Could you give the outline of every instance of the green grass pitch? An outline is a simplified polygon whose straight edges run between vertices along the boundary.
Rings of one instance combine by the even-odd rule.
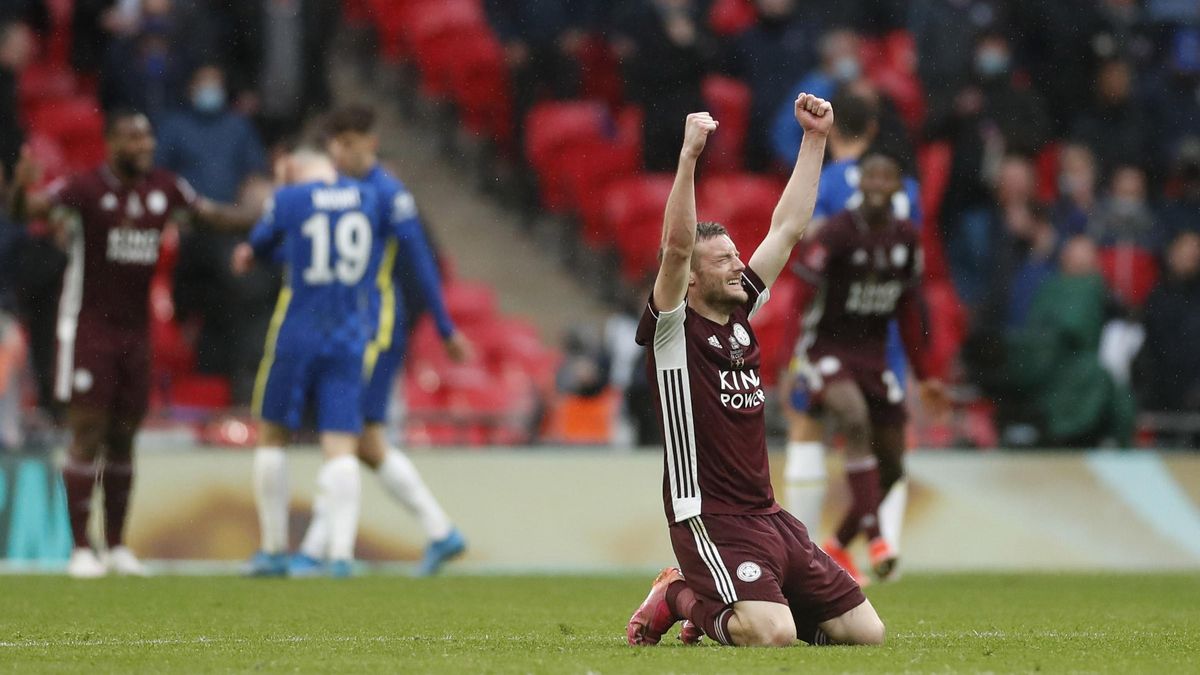
[[[633,649],[624,645],[624,623],[647,589],[651,576],[452,576],[429,580],[374,575],[348,580],[254,580],[226,577],[173,577],[79,581],[43,576],[0,577],[0,672],[224,672],[671,673],[865,672],[1200,672],[1200,575],[909,575],[896,584],[869,588],[869,596],[889,627],[888,645],[878,648],[733,649],[711,646],[684,647],[671,635],[658,647]]]

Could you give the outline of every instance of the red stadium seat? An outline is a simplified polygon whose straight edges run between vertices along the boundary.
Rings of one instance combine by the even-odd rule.
[[[701,220],[715,220],[726,226],[733,240],[747,259],[768,231],[775,206],[782,192],[783,184],[778,178],[759,174],[742,173],[710,177],[701,181],[698,192],[698,215]]]
[[[860,56],[862,60],[864,73],[878,88],[892,100],[910,132],[918,133],[924,121],[926,110],[924,91],[916,72],[917,56],[915,40],[909,32],[898,29],[881,38],[864,40]]]
[[[674,179],[671,174],[651,174],[616,180],[606,191],[604,199],[604,222],[622,260],[622,274],[626,280],[637,284],[645,273],[652,269],[656,260],[661,233],[663,213]]]
[[[1057,198],[1058,188],[1058,181],[1059,159],[1061,147],[1058,143],[1052,142],[1046,145],[1038,154],[1036,158],[1037,182],[1037,198],[1045,203],[1052,203]]]
[[[925,256],[926,278],[933,279],[948,277],[948,268],[946,264],[940,234],[940,209],[949,179],[952,156],[950,145],[944,142],[926,144],[918,148],[917,159],[920,187],[920,199],[925,222],[921,234]]]
[[[945,377],[965,338],[968,326],[968,319],[966,311],[958,297],[951,282],[947,278],[934,281],[927,281],[924,286],[924,296],[929,314],[930,352],[929,364],[931,372],[938,376]]]
[[[492,33],[478,4],[465,0],[450,2],[427,2],[421,5],[421,11],[413,11],[404,27],[406,36],[421,71],[423,92],[428,96],[439,99],[448,98],[451,92],[454,65],[459,58],[464,45],[489,39]]]
[[[574,147],[587,142],[611,142],[613,128],[611,119],[606,108],[599,102],[580,101],[543,102],[533,107],[527,115],[525,125],[525,155],[538,177],[540,194],[543,207],[549,210],[560,212],[569,208],[570,202],[565,181],[559,172],[559,163]]]
[[[70,168],[79,170],[89,169],[104,161],[106,154],[103,129],[104,125],[103,116],[95,100],[87,97],[75,97],[38,106],[31,114],[29,122],[30,131],[51,137],[60,143],[64,150]]]
[[[1153,252],[1131,245],[1119,245],[1103,249],[1100,253],[1100,267],[1109,287],[1118,298],[1131,307],[1140,308],[1158,280],[1159,274],[1158,262]]]
[[[618,179],[633,175],[639,170],[640,161],[635,148],[602,141],[588,141],[575,146],[561,158],[557,173],[565,181],[569,202],[581,216],[583,241],[591,246],[598,247],[609,244],[611,240],[603,223],[605,189]]]
[[[451,94],[457,106],[463,126],[474,134],[489,138],[501,146],[507,146],[512,137],[512,106],[509,93],[509,79],[502,46],[491,34],[473,33],[474,37],[465,40],[460,44],[454,58],[450,62],[450,84]]]
[[[716,0],[711,7],[708,18],[709,27],[719,36],[731,36],[739,34],[754,24],[757,19],[757,14],[753,2],[749,0]]]
[[[496,296],[494,290],[485,284],[465,281],[459,281],[444,287],[444,296],[447,308],[453,319],[458,323],[467,324],[488,320],[495,316],[497,311]]]
[[[743,167],[744,149],[749,122],[751,92],[748,86],[739,80],[722,76],[709,76],[703,81],[702,88],[704,101],[713,115],[721,124],[720,133],[712,136],[706,152],[706,167],[714,171],[733,172],[741,171]]]

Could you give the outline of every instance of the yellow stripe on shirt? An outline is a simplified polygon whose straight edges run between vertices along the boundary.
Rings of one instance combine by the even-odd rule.
[[[292,296],[292,289],[285,284],[281,289],[269,327],[264,348],[264,354],[256,378],[252,398],[252,414],[261,420],[263,400],[268,377],[273,364],[278,336]]]
[[[391,237],[387,242],[376,279],[376,284],[381,298],[376,334],[372,341],[368,344],[364,354],[364,379],[369,379],[372,373],[379,355],[391,347],[392,339],[395,323],[395,291],[393,277],[393,271],[398,251],[398,241]]]

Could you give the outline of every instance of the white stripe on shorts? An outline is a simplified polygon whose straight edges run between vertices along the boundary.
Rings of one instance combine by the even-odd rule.
[[[727,569],[715,545],[711,540],[702,521],[700,516],[687,520],[693,533],[697,548],[701,558],[712,574],[716,588],[722,599],[728,604],[732,604],[738,600],[734,585]]]

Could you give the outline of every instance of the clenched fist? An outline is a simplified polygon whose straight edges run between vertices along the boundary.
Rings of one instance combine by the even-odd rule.
[[[805,93],[800,93],[794,102],[794,113],[797,120],[806,134],[813,133],[826,136],[832,127],[834,118],[832,107],[828,101],[813,95]]]
[[[682,153],[693,158],[698,157],[704,148],[708,136],[717,129],[719,124],[708,112],[700,112],[687,115]]]

